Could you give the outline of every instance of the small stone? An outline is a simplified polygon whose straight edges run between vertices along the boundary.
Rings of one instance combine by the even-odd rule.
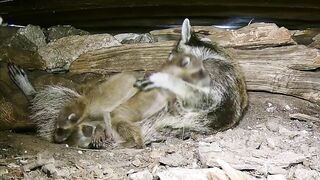
[[[145,43],[152,43],[156,42],[156,41],[153,36],[149,33],[143,34],[127,33],[122,33],[124,34],[119,34],[114,36],[117,40],[123,44],[128,44]]]
[[[266,140],[269,147],[273,149],[275,148],[275,143],[273,139],[271,138],[267,138]]]
[[[220,146],[217,142],[208,143],[204,142],[199,142],[199,146],[203,147],[204,149],[202,150],[206,149],[208,151],[222,152],[222,148]]]
[[[7,168],[3,166],[0,166],[0,177],[4,175],[9,173]]]
[[[270,168],[269,166],[268,173],[275,175],[278,174],[283,174],[283,175],[287,174],[287,173],[286,169],[284,169],[280,167],[275,166],[271,166]]]
[[[175,147],[173,145],[169,145],[169,149],[166,150],[166,153],[171,154],[176,152]]]
[[[32,52],[36,52],[39,48],[44,46],[46,45],[45,38],[43,32],[39,26],[28,25],[28,26],[20,28],[6,27],[2,27],[1,25],[0,34],[0,38],[1,40],[0,45],[6,47],[20,50],[21,51],[26,50]]]
[[[279,133],[285,136],[291,137],[292,138],[298,136],[299,136],[299,134],[303,135],[303,132],[301,131],[293,131],[286,129],[288,128],[280,127],[279,129]]]
[[[57,176],[60,177],[64,177],[62,178],[66,179],[70,176],[70,172],[71,173],[69,169],[64,168],[61,168],[57,169]]]
[[[20,166],[14,163],[11,163],[6,166],[9,168],[19,168]]]
[[[278,132],[279,130],[279,120],[277,119],[273,119],[268,121],[267,120],[266,125],[267,129],[273,132]]]
[[[58,174],[57,171],[57,170],[54,165],[53,163],[49,163],[51,164],[47,164],[43,166],[42,167],[42,171],[48,175],[50,177],[54,177],[56,178]]]
[[[129,179],[134,180],[151,180],[153,179],[153,175],[147,170],[143,170],[145,171],[142,171],[132,174],[129,175]]]
[[[174,153],[172,154],[168,154],[164,157],[162,157],[159,159],[160,163],[174,167],[183,166],[188,164],[189,163],[187,159],[185,157],[178,153]]]
[[[268,107],[266,110],[267,112],[272,113],[278,108],[274,107]]]
[[[0,15],[0,25],[2,25],[3,19]]]
[[[132,174],[136,172],[134,169],[130,169],[127,173],[128,174]]]
[[[28,160],[19,160],[19,162],[23,165],[28,163]]]
[[[289,164],[296,164],[301,163],[307,158],[306,155],[298,153],[296,153],[292,151],[285,151],[287,152],[282,152],[278,154],[273,157],[276,161],[274,161],[274,165],[275,163],[278,167],[282,167],[285,168],[289,166],[291,165]]]
[[[141,166],[142,164],[140,160],[138,159],[134,159],[136,160],[132,161],[132,164],[137,167]]]
[[[64,70],[68,70],[71,63],[78,58],[82,54],[91,51],[103,48],[117,46],[121,45],[114,37],[109,34],[97,34],[93,35],[77,35],[65,37],[59,39],[55,41],[49,43],[44,47],[41,48],[37,51],[43,60],[44,65],[47,70],[51,72]]]
[[[286,180],[286,179],[285,175],[268,175],[267,180]]]
[[[29,25],[25,27],[18,30],[18,34],[19,34],[25,37],[31,42],[37,46],[37,48],[38,48],[42,47],[46,45],[45,36],[40,26],[38,26]]]
[[[89,35],[90,33],[86,31],[78,29],[75,28],[69,25],[56,25],[58,26],[53,26],[48,28],[46,32],[47,37],[47,41],[50,42],[54,41],[61,38],[74,35]]]
[[[295,170],[294,175],[295,178],[303,180],[313,180],[313,179],[315,180],[320,178],[320,172],[314,171],[316,170],[311,170],[300,168],[299,168]]]
[[[285,109],[289,111],[291,110],[291,107],[289,105],[285,105]]]
[[[107,167],[103,167],[103,172],[102,170],[103,174],[103,175],[107,175],[110,176],[111,174],[111,177],[114,173],[114,170],[111,168]],[[128,170],[128,175],[130,173]],[[131,169],[132,170],[134,171],[135,170]]]
[[[154,150],[150,153],[150,157],[154,159],[156,159],[160,158],[160,157],[165,155],[166,154],[162,151],[157,150]]]
[[[80,150],[79,149],[78,154],[82,154],[84,153]]]
[[[311,159],[310,166],[309,164],[310,168],[311,168],[320,172],[320,156],[319,155],[320,153],[318,153],[318,155]]]

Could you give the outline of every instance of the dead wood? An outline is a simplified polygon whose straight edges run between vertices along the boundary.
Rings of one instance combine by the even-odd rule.
[[[229,47],[245,49],[261,48],[282,46],[285,45],[292,45],[297,43],[291,38],[291,34],[289,30],[283,27],[279,28],[276,24],[272,23],[255,23],[244,27],[237,30],[226,30],[218,28],[207,26],[194,26],[193,30],[201,37],[207,38],[223,47]],[[180,28],[172,28],[168,29],[160,30],[155,30],[150,32],[158,41],[179,40],[180,36]]]
[[[320,72],[318,71],[320,55],[319,50],[300,45],[294,45],[290,46],[275,47],[260,49],[248,49],[246,50],[230,48],[227,50],[234,59],[239,62],[245,74],[248,90],[255,91],[264,91],[289,95],[304,99],[315,103],[320,104]],[[156,71],[166,59],[174,43],[169,41],[151,44],[143,44],[125,45],[118,47],[106,48],[90,52],[82,55],[70,66],[70,71],[74,73],[83,73],[87,72],[104,73],[128,71]]]

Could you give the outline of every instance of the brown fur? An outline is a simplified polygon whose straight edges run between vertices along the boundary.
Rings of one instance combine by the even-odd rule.
[[[110,114],[111,126],[124,141],[123,145],[126,147],[130,147],[134,146],[140,148],[144,147],[144,142],[139,125],[135,123],[148,118],[156,114],[165,108],[172,105],[176,98],[174,94],[166,90],[162,89],[154,89],[149,91],[141,91],[139,92],[127,101],[115,108]],[[161,72],[165,72],[184,79],[187,81],[201,81],[207,77],[203,71],[201,61],[200,63],[196,61],[195,57],[188,55],[178,55],[171,59],[162,67]],[[187,61],[184,60],[187,56]]]
[[[133,86],[133,84],[136,80],[137,74],[133,73],[122,73],[112,77],[108,80],[99,84],[94,88],[90,88],[84,95],[71,101],[66,104],[60,112],[56,121],[54,137],[54,141],[58,143],[64,143],[68,139],[75,139],[83,137],[82,133],[77,133],[79,128],[84,124],[89,124],[94,127],[90,122],[99,122],[101,127],[105,127],[103,119],[103,113],[112,111],[114,108],[134,95],[138,91]],[[101,134],[100,132],[97,134],[93,133],[92,141],[95,141],[101,138]]]

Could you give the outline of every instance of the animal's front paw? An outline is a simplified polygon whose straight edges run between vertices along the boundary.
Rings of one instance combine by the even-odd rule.
[[[154,83],[149,80],[151,79],[147,78],[142,78],[144,79],[139,79],[134,83],[134,87],[135,87],[142,91],[147,91],[152,89],[155,88]]]
[[[155,73],[150,76],[149,77],[137,80],[133,87],[135,87],[143,91],[147,91],[156,88],[166,88],[171,76],[169,74],[158,72],[160,73]]]
[[[92,140],[90,144],[90,148],[95,149],[101,149],[106,148],[107,145],[112,143],[112,140],[110,136],[109,138],[106,132],[106,130],[101,127],[97,126],[93,135],[92,136]]]
[[[11,63],[8,64],[8,69],[9,75],[13,82],[17,84],[20,88],[22,83],[23,84],[27,78],[27,76],[23,69],[19,66]]]

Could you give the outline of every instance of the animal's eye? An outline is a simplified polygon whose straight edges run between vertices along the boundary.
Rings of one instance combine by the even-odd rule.
[[[57,136],[64,136],[62,135],[66,134],[64,129],[62,128],[57,128],[55,132]]]
[[[61,143],[67,140],[71,134],[73,132],[69,129],[57,128],[56,130],[55,128],[54,137],[54,142],[59,143]]]
[[[182,59],[181,66],[184,67],[185,67],[189,65],[191,61],[190,57],[185,57]]]

